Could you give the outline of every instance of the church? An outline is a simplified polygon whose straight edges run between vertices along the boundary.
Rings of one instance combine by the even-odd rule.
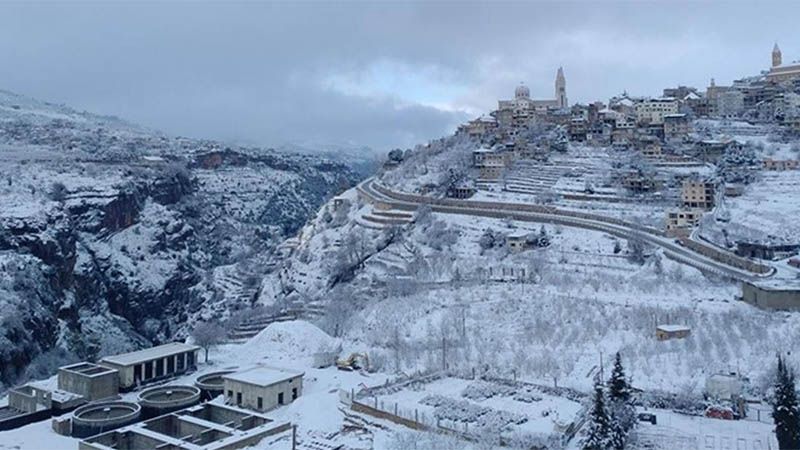
[[[800,77],[800,62],[796,62],[785,64],[783,64],[781,51],[776,42],[772,52],[772,66],[766,74],[767,80],[777,83],[789,81]]]
[[[549,109],[562,109],[568,107],[568,100],[566,94],[566,83],[562,67],[560,67],[557,72],[555,83],[555,98],[551,100],[538,100],[530,98],[530,90],[523,83],[515,89],[515,98],[511,100],[500,100],[498,103],[498,110],[511,110],[518,114],[523,114],[529,112],[545,112]]]

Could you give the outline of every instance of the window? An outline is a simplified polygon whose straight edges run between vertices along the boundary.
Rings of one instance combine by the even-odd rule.
[[[180,354],[178,355],[177,356],[177,371],[181,371],[184,370],[185,366],[185,354]]]
[[[284,403],[284,396],[283,392],[279,393],[278,394],[278,404],[283,405]]]
[[[296,400],[298,397],[298,390],[296,387],[292,389],[292,400]]]
[[[175,372],[175,359],[178,357],[175,355],[167,358],[167,373],[171,373],[170,374]]]
[[[142,380],[143,374],[143,366],[140,364],[138,364],[134,366],[134,378],[135,382]]]
[[[230,399],[234,398],[233,397],[233,392],[232,390],[228,390],[227,393],[227,397]]]
[[[190,367],[194,367],[195,363],[195,356],[194,352],[189,352],[185,355],[187,355],[187,366]]]
[[[241,392],[237,392],[236,395],[236,403],[237,405],[241,405],[242,403],[242,394]]]
[[[257,409],[261,410],[262,408],[263,410],[263,399],[262,397],[258,397],[257,400]]]

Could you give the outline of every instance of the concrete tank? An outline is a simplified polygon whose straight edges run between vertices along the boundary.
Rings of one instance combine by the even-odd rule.
[[[118,401],[109,401],[89,404],[76,409],[73,413],[72,422],[72,436],[82,438],[91,436],[137,422],[140,418],[141,414],[141,406],[135,403]]]
[[[210,373],[200,376],[196,381],[194,385],[202,391],[203,400],[209,400],[223,393],[224,389],[224,383],[223,376],[236,372],[233,370],[225,370]]]
[[[201,391],[198,387],[183,385],[168,385],[164,386],[155,387],[142,391],[138,396],[138,402],[141,406],[146,417],[153,417],[165,414],[185,408],[200,403]]]

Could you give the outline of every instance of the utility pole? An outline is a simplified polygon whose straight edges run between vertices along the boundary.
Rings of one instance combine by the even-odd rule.
[[[292,450],[297,450],[296,443],[296,437],[297,429],[297,425],[293,425],[292,428]]]

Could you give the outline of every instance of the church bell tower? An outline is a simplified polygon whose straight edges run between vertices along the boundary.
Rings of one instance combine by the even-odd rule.
[[[780,48],[779,48],[777,43],[775,43],[772,53],[772,67],[776,67],[781,65],[782,63],[782,54]]]
[[[559,67],[556,78],[555,83],[555,97],[557,101],[559,108],[568,108],[568,101],[566,93],[566,83],[562,67]]]

